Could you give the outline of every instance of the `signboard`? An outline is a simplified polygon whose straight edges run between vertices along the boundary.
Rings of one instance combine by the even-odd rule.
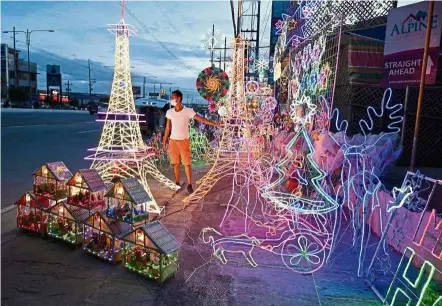
[[[382,84],[387,87],[392,86],[418,85],[420,82],[422,69],[429,4],[428,2],[421,2],[389,10],[384,51],[384,58],[383,77]],[[442,19],[442,2],[435,1],[434,6],[433,21],[431,27],[431,33],[425,83],[428,84],[434,84],[436,80],[436,75],[440,46]]]
[[[46,74],[47,82],[47,86],[54,86],[61,87],[62,85],[62,77],[61,72],[60,65],[47,65],[46,68],[47,73]]]
[[[133,95],[141,95],[141,87],[139,86],[132,86]]]

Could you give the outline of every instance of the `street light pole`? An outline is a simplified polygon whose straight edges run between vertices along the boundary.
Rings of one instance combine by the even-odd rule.
[[[16,48],[16,40],[15,35],[16,31],[15,30],[15,25],[13,28],[13,37],[14,43],[13,41],[14,55],[14,69],[15,81],[16,87],[19,87],[18,70],[18,58]],[[8,85],[9,87],[9,84]]]
[[[28,84],[29,100],[30,104],[32,102],[31,85],[31,80],[30,75],[31,77],[30,64],[30,51],[29,53],[30,47],[30,36],[32,32],[38,32],[36,31],[45,32],[56,32],[53,30],[31,30],[30,32],[28,28],[26,31],[16,31],[14,26],[12,31],[3,31],[3,33],[6,33],[13,32],[14,40],[14,50],[15,48],[15,33],[26,33],[27,54],[28,62]],[[17,69],[16,71],[16,78],[18,81]],[[16,63],[16,68],[18,64],[19,63]],[[15,49],[14,52],[16,52]],[[14,56],[15,58],[15,53]]]
[[[29,29],[27,29],[26,32],[26,40],[27,48],[28,66],[28,83],[29,99],[30,105],[32,102],[31,83],[31,79],[30,60],[30,36],[32,32],[54,32],[54,30],[35,30],[29,31]]]

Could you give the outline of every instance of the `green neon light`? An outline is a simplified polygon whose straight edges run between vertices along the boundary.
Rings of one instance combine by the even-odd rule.
[[[410,247],[407,247],[403,254],[397,270],[393,279],[389,287],[384,303],[388,302],[389,295],[392,293],[393,287],[398,276],[400,269],[404,263],[404,261],[407,256],[407,252],[411,252],[402,275],[402,279],[410,285],[414,289],[418,290],[418,287],[421,286],[421,282],[424,275],[426,275],[425,271],[428,270],[429,271],[428,278],[423,285],[419,295],[417,303],[414,305],[418,306],[423,305],[422,302],[429,285],[436,271],[435,266],[430,262],[425,260],[419,272],[418,276],[414,282],[407,276],[410,267],[414,257],[416,254],[414,250]],[[406,306],[411,306],[412,301],[412,297],[408,294],[401,288],[397,288],[396,287],[390,304],[388,305],[395,306],[395,305],[400,306],[396,302],[397,298],[400,294],[404,296],[408,299]],[[440,301],[442,301],[442,297],[441,295],[432,306],[437,306]]]

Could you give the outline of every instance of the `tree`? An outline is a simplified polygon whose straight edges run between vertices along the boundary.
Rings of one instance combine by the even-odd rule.
[[[27,101],[29,98],[28,92],[27,94],[22,87],[10,87],[8,92],[9,96],[9,99],[14,102],[20,102]]]

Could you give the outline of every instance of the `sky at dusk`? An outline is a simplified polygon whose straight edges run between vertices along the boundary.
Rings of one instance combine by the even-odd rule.
[[[1,30],[11,30],[14,25],[16,30],[53,29],[55,33],[37,32],[31,33],[30,62],[37,62],[39,71],[38,80],[38,88],[45,89],[46,80],[45,71],[47,63],[61,65],[64,83],[69,79],[73,84],[72,92],[88,92],[88,59],[91,59],[92,77],[98,81],[94,86],[94,93],[109,93],[113,74],[113,67],[115,47],[115,37],[107,31],[107,24],[118,23],[121,18],[121,5],[116,1],[49,1],[43,2],[1,1]],[[142,75],[152,80],[175,83],[169,86],[182,88],[191,96],[197,97],[195,82],[199,72],[210,65],[210,58],[200,46],[201,36],[215,24],[215,28],[227,37],[228,41],[233,38],[233,28],[229,1],[127,1],[126,5],[146,28],[125,12],[125,21],[138,29],[138,37],[130,37],[130,55],[133,85],[142,86]],[[27,58],[24,34],[16,34],[17,49],[21,51],[21,58]],[[263,1],[261,5],[261,15],[270,14],[271,2]],[[2,34],[1,41],[13,47],[12,33]],[[270,32],[267,25],[266,33],[262,34],[264,42],[268,44]],[[157,41],[161,41],[173,54],[168,53]],[[153,85],[147,84],[150,92]],[[262,27],[266,16],[262,16]]]
[[[12,30],[13,25],[18,30],[54,29],[55,33],[36,32],[31,34],[31,46],[30,50],[31,62],[37,62],[39,71],[38,80],[38,87],[45,90],[46,78],[45,72],[47,64],[61,65],[64,83],[69,80],[73,83],[73,92],[88,92],[88,59],[91,59],[92,77],[98,81],[94,86],[94,93],[110,93],[113,71],[113,67],[115,47],[115,37],[107,31],[107,24],[118,23],[121,18],[121,5],[116,1],[1,1],[1,30]],[[165,87],[179,88],[192,97],[198,97],[195,87],[195,82],[199,72],[210,65],[210,58],[200,46],[201,36],[212,28],[212,23],[230,41],[233,37],[233,28],[229,1],[126,1],[127,6],[142,25],[126,12],[125,21],[138,29],[138,37],[130,37],[130,57],[132,69],[132,84],[142,86],[142,76],[146,76],[149,80],[173,84]],[[271,1],[261,1],[261,46],[269,45]],[[21,58],[26,58],[25,34],[16,34],[17,49],[21,51]],[[1,41],[12,47],[13,43],[12,34],[2,34]],[[399,1],[399,6],[410,4],[417,1]],[[165,45],[173,55],[164,49],[158,41]],[[147,92],[152,91],[153,84],[148,84]]]

